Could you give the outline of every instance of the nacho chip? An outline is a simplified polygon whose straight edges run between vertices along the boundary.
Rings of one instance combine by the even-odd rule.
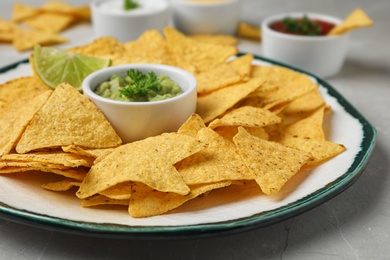
[[[215,129],[214,130],[214,131],[226,139],[232,142],[233,142],[233,138],[238,132],[238,128],[242,126],[222,126]],[[264,139],[265,140],[269,140],[269,135],[264,128],[258,127],[244,127],[245,130],[253,136]]]
[[[201,42],[198,41],[186,36],[180,32],[170,27],[165,27],[164,32],[169,48],[175,56],[176,60],[182,60],[194,66],[196,71],[194,72],[197,73],[204,72],[226,62],[227,59],[238,52],[237,48],[235,46],[219,45]]]
[[[341,24],[335,26],[328,34],[329,35],[339,35],[344,34],[353,30],[356,29],[364,27],[371,26],[374,24],[373,22],[363,10],[359,8],[358,8],[353,11],[353,12],[349,14]]]
[[[54,13],[42,13],[42,14],[24,19],[23,23],[32,29],[44,32],[51,33],[56,33],[61,32],[70,27],[76,20],[76,18],[70,15]]]
[[[229,112],[222,117],[214,120],[207,126],[213,129],[222,126],[235,126],[256,127],[263,127],[268,125],[281,123],[282,119],[280,117],[266,109],[248,106],[244,106]]]
[[[0,42],[2,42],[11,43],[15,38],[17,33],[20,29],[20,28],[15,22],[3,20],[0,16]]]
[[[197,138],[201,141],[208,144],[207,148],[183,160],[177,165],[179,173],[182,177],[184,182],[188,185],[207,183],[213,183],[222,181],[241,180],[252,180],[255,178],[240,158],[240,157],[233,143],[232,143],[216,133],[211,129],[206,127],[199,130]]]
[[[13,42],[13,46],[16,50],[20,51],[24,51],[33,49],[34,45],[38,44],[42,46],[47,46],[61,43],[65,43],[69,41],[68,39],[57,34],[53,33],[37,31],[21,30],[19,30],[16,34],[14,39]]]
[[[130,199],[131,195],[131,183],[129,182],[122,182],[108,188],[100,192],[99,194],[103,195],[111,199],[120,200]]]
[[[315,90],[315,91],[310,92],[303,96],[293,101],[283,110],[283,114],[285,115],[296,116],[303,116],[308,114],[325,105],[325,102],[319,90]]]
[[[29,99],[21,98],[25,103],[23,106],[8,106],[7,108],[0,118],[0,156],[9,153],[15,146],[27,126],[37,112],[44,104],[52,93],[52,91],[48,90],[34,98]]]
[[[197,106],[197,112],[203,119],[206,124],[211,121],[217,117],[223,114],[229,109],[231,108],[245,97],[258,88],[262,84],[264,83],[264,80],[258,78],[256,79],[252,79],[247,82],[235,84],[232,85],[213,92],[208,95],[198,97]]]
[[[233,67],[225,63],[206,71],[201,73],[196,76],[198,82],[197,89],[197,94],[203,95],[222,88],[240,81],[242,77]]]
[[[129,202],[129,200],[128,199],[120,200],[112,199],[107,197],[103,195],[96,195],[96,196],[84,199],[81,202],[81,206],[84,207],[93,207],[101,205],[117,205],[128,206]]]
[[[11,166],[0,168],[0,174],[5,174],[21,172],[29,172],[33,173],[38,172],[44,172],[51,173],[79,181],[82,181],[85,177],[87,173],[88,169],[88,168],[81,167],[76,170],[72,168],[68,169],[60,169],[51,167],[47,167],[43,165],[35,165],[34,167],[30,166]]]
[[[233,67],[232,68],[240,74],[242,78],[249,77],[251,73],[252,67],[252,62],[254,58],[255,57],[251,54],[247,54],[240,56],[233,60],[229,62],[229,65]]]
[[[205,148],[207,146],[190,136],[173,133],[168,133],[157,136],[148,138],[121,146],[116,149],[94,165],[83,182],[77,194],[78,198],[85,199],[119,183],[130,181],[135,182],[141,182],[149,186],[154,189],[165,192],[173,192],[184,195],[189,193],[189,187],[184,183],[173,164]]]
[[[65,14],[70,15],[75,17],[79,20],[83,20],[87,21],[91,19],[91,14],[90,9],[88,5],[78,6],[73,6],[67,3],[59,1],[48,1],[41,6],[41,10],[47,12],[61,14]]]
[[[251,25],[251,24],[244,22],[240,22],[238,26],[238,36],[249,39],[257,41],[260,41],[261,39],[261,31],[260,27]]]
[[[115,147],[121,144],[121,140],[103,114],[90,100],[68,84],[62,83],[56,88],[51,96],[40,110],[35,115],[26,129],[16,147],[17,153],[25,153],[34,150],[72,145],[76,145],[88,148],[106,148]]]
[[[73,180],[74,179],[65,179],[57,182],[53,182],[42,184],[41,187],[48,190],[53,191],[67,191],[74,187],[79,187],[81,183],[81,182]]]
[[[178,130],[177,132],[180,134],[184,134],[189,135],[195,137],[197,136],[198,131],[206,126],[203,121],[201,117],[197,114],[192,114],[183,124]]]
[[[238,42],[238,39],[235,37],[231,35],[227,35],[219,34],[220,35],[212,34],[196,34],[194,35],[189,35],[190,38],[197,40],[201,42],[210,43],[220,45],[225,45],[236,46]]]
[[[154,190],[147,186],[140,183],[135,183],[132,188],[132,193],[133,195],[130,199],[129,206],[128,210],[130,215],[135,218],[148,217],[163,214],[180,206],[186,202],[212,190],[225,187],[230,185],[232,183],[227,181],[228,182],[223,182],[199,185],[194,185],[190,187],[192,189],[188,195],[184,196],[174,193],[169,193],[159,192]]]
[[[237,135],[233,139],[243,160],[255,177],[255,179],[263,192],[268,195],[273,195],[277,194],[288,180],[293,176],[310,160],[311,156],[308,152],[303,151],[288,147],[278,143],[264,140],[253,136],[240,127]]]
[[[38,8],[24,4],[20,3],[16,3],[13,5],[13,9],[11,19],[14,22],[20,22],[27,18],[34,16],[40,13],[41,12]]]

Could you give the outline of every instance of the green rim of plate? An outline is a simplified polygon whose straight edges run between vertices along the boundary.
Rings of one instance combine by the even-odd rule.
[[[376,129],[338,92],[328,83],[319,77],[311,73],[286,64],[254,55],[255,59],[275,65],[280,65],[306,74],[314,78],[323,87],[327,89],[329,95],[336,99],[349,115],[358,120],[362,127],[363,136],[360,146],[360,150],[356,155],[353,162],[345,173],[335,180],[322,188],[302,198],[282,207],[268,211],[238,219],[227,221],[195,225],[177,226],[138,226],[134,227],[119,225],[80,222],[32,213],[13,208],[0,202],[0,217],[8,220],[41,228],[69,233],[91,236],[126,239],[134,239],[138,240],[143,239],[181,239],[186,238],[190,239],[217,236],[238,233],[264,227],[285,220],[314,208],[336,196],[352,185],[362,174],[367,164],[375,146],[376,136]],[[19,64],[28,63],[28,60],[23,60],[0,69],[0,74],[16,68]],[[247,53],[239,53],[237,56],[245,55]]]

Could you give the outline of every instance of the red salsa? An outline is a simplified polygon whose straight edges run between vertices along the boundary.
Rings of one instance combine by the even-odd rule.
[[[306,15],[302,18],[293,18],[287,17],[282,20],[275,22],[270,25],[270,28],[278,32],[296,35],[315,36],[322,36],[327,35],[330,30],[335,26],[335,24],[325,21],[318,19],[309,19]]]

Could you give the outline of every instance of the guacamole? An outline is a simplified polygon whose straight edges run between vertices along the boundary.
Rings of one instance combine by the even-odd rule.
[[[113,74],[107,81],[103,82],[95,89],[95,93],[103,97],[114,100],[134,102],[156,101],[168,99],[177,96],[183,92],[179,86],[167,76],[158,76],[153,72],[144,73],[137,70],[132,69],[127,71],[126,76],[122,77]]]

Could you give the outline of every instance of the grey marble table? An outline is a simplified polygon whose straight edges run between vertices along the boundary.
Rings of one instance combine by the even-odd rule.
[[[336,76],[326,80],[360,111],[376,128],[378,133],[376,146],[370,161],[361,177],[347,190],[323,204],[305,213],[269,226],[237,234],[205,239],[175,240],[162,241],[150,240],[127,240],[90,237],[51,231],[0,219],[0,259],[233,259],[390,259],[390,167],[389,163],[390,149],[390,47],[390,2],[386,0],[326,0],[243,0],[242,21],[258,24],[266,15],[289,11],[311,11],[325,13],[343,17],[357,7],[362,7],[375,22],[373,27],[353,32],[346,62],[341,72]],[[27,57],[29,53],[18,53],[8,46],[0,43],[0,68]],[[87,43],[92,37],[92,30],[81,31],[75,29],[64,34],[73,39],[69,45]],[[260,43],[242,42],[239,50],[261,55]],[[11,16],[12,5],[15,1],[4,0],[0,2],[0,16],[7,19]],[[21,0],[20,2],[38,6],[45,0]],[[88,4],[88,0],[67,0],[73,4]]]

